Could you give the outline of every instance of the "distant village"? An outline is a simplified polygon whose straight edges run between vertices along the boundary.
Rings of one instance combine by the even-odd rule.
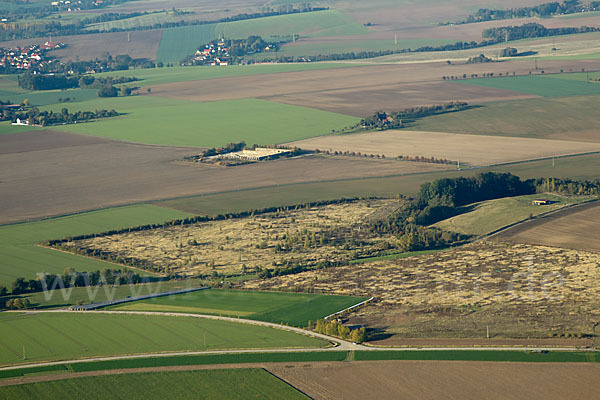
[[[64,47],[64,44],[47,41],[41,45],[31,45],[22,47],[6,48],[0,48],[0,69],[7,70],[19,70],[23,71],[40,69],[46,65],[55,61],[45,56],[45,52]]]
[[[228,40],[222,38],[217,41],[211,42],[198,49],[190,61],[194,65],[223,66],[227,66],[237,62],[241,63],[245,63],[242,57],[253,54],[268,52],[277,51],[279,44],[266,42],[259,36],[251,36],[246,39]]]

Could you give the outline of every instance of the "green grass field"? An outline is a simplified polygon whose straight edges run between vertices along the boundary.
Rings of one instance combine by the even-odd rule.
[[[600,84],[595,82],[591,83],[570,79],[568,74],[553,75],[547,75],[517,76],[489,78],[469,79],[460,81],[458,84],[466,84],[506,90],[545,97],[563,97],[572,96],[595,95],[600,94]]]
[[[108,309],[123,311],[160,311],[219,315],[244,318],[270,322],[288,324],[294,326],[306,326],[309,320],[315,321],[333,313],[351,306],[367,299],[358,297],[272,292],[239,291],[210,289],[186,294],[150,299],[114,306]]]
[[[3,313],[0,317],[0,335],[2,342],[0,349],[0,365],[15,364],[27,362],[76,359],[99,356],[177,351],[198,351],[224,349],[308,348],[328,346],[325,341],[278,329],[254,325],[187,317],[135,315],[118,315],[64,312],[60,313],[30,314]],[[23,361],[23,345],[27,359]]]
[[[210,24],[208,25],[203,25],[168,28],[163,31],[157,54],[156,62],[173,63],[177,64],[188,56],[192,55],[200,46],[209,42],[217,37],[215,32],[216,24]]]
[[[245,99],[204,103],[182,100],[162,98],[144,95],[97,100],[74,104],[80,109],[115,109],[124,115],[83,124],[76,124],[59,127],[64,131],[105,137],[139,143],[181,146],[214,147],[223,146],[227,143],[245,141],[249,144],[270,144],[283,143],[329,133],[333,129],[339,129],[359,122],[358,118],[317,110],[255,99]],[[62,105],[56,105],[47,108],[59,110]]]
[[[34,222],[0,226],[0,285],[9,286],[17,277],[23,277],[27,279],[34,279],[37,272],[62,273],[68,266],[80,271],[92,271],[113,268],[115,265],[93,259],[35,246],[36,244],[46,240],[63,238],[81,234],[87,234],[122,228],[142,225],[150,223],[159,223],[190,216],[190,214],[182,212],[150,205],[137,205],[135,206],[121,207],[79,214]]]
[[[168,28],[163,31],[156,60],[165,63],[178,63],[186,57],[191,55],[201,46],[221,36],[230,39],[241,39],[253,35],[260,35],[266,40],[279,40],[291,38],[293,34],[305,36],[331,36],[361,34],[369,32],[367,28],[357,23],[339,11],[333,10],[325,10],[316,12],[293,14],[214,24]]]
[[[590,138],[600,139],[600,135],[597,135],[597,128],[600,124],[600,115],[595,112],[600,96],[577,96],[565,98],[549,98],[490,103],[478,108],[449,114],[427,117],[417,121],[411,128],[415,130],[509,136],[539,138],[559,138],[568,140],[572,137],[577,138],[581,131],[584,135],[583,139]],[[544,79],[550,83],[556,79]],[[600,84],[589,84],[596,85],[600,88]]]
[[[197,66],[160,68],[148,69],[139,69],[124,71],[116,71],[99,74],[97,75],[101,77],[106,76],[120,76],[135,77],[141,80],[131,84],[127,84],[127,86],[133,85],[143,87],[160,84],[195,81],[212,79],[269,74],[337,68],[348,68],[362,65],[361,64],[311,63],[287,63],[285,64],[260,64],[241,66],[232,65],[227,67],[215,67]]]
[[[256,35],[261,36],[265,39],[291,36],[293,34],[304,36],[318,37],[329,36],[343,36],[368,33],[368,29],[337,10],[327,10],[314,12],[293,14],[216,24],[216,36],[223,36],[227,38],[246,38],[251,35]]]
[[[535,216],[573,204],[585,199],[574,198],[563,196],[544,194],[531,195],[491,200],[473,204],[461,208],[461,214],[437,223],[433,226],[443,229],[464,234],[481,236],[493,232],[501,228],[526,219],[531,216]],[[550,205],[538,206],[532,205],[533,199],[544,199],[556,202]]]
[[[143,400],[160,399],[215,399],[219,398],[224,399],[309,399],[291,386],[262,369],[221,370],[164,372],[90,377],[4,387],[0,387],[0,397],[13,400],[26,399],[56,399],[60,398],[111,399],[139,399]]]

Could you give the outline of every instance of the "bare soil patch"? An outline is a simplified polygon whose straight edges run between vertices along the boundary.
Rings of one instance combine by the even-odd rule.
[[[4,149],[5,142],[11,154],[0,154],[0,168],[3,172],[0,182],[0,223],[7,223],[105,207],[155,200],[289,184],[351,178],[396,175],[441,170],[444,166],[390,160],[312,157],[287,159],[228,168],[175,162],[186,156],[197,154],[198,149],[139,145],[49,131],[45,131],[42,142],[39,133],[18,137],[10,135],[0,135],[0,148]],[[43,149],[52,145],[54,137],[61,147]],[[24,152],[30,145],[34,151]]]
[[[368,398],[387,399],[521,399],[525,398],[545,400],[554,399],[587,399],[600,397],[600,385],[596,378],[600,372],[600,366],[592,364],[546,364],[494,362],[398,361],[386,361],[382,362],[356,362],[336,365],[312,364],[304,366],[273,366],[266,369],[313,398],[318,399],[355,399],[359,400]]]
[[[593,325],[600,318],[597,281],[600,277],[600,254],[541,246],[487,242],[479,242],[443,252],[401,259],[346,266],[259,281],[246,282],[243,287],[253,289],[292,290],[366,296],[374,296],[376,301],[348,315],[348,324],[365,325],[371,328],[373,340],[384,339],[394,335],[403,338],[486,338],[488,327],[491,338],[535,338],[593,336]]]
[[[0,139],[1,146],[0,149],[0,155],[38,151],[83,146],[110,142],[108,140],[98,137],[79,135],[75,135],[58,131],[45,130],[43,131],[35,131],[3,135]]]
[[[288,144],[300,148],[313,150],[317,149],[324,150],[358,152],[370,154],[377,154],[384,153],[387,157],[410,156],[421,156],[458,161],[462,163],[480,166],[522,161],[550,157],[587,153],[593,151],[600,151],[600,143],[572,142],[553,140],[472,135],[398,130],[396,131],[389,130],[349,135],[325,136],[298,141]]]
[[[162,34],[162,30],[156,30],[133,31],[129,33],[129,41],[128,38],[128,32],[116,32],[52,37],[53,42],[61,42],[67,45],[65,48],[52,51],[48,54],[63,61],[86,60],[92,60],[96,58],[100,58],[103,53],[107,52],[114,56],[121,54],[127,54],[134,58],[142,58],[155,59]],[[42,44],[49,39],[45,38],[34,38],[31,39],[1,42],[0,46],[5,47],[23,46],[31,44]]]
[[[600,203],[596,202],[586,205],[572,208],[562,211],[518,225],[495,236],[496,240],[504,240],[515,243],[525,243],[600,252]]]

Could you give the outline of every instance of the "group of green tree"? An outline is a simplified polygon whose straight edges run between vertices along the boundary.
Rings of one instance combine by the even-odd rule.
[[[351,329],[335,320],[319,320],[313,325],[309,320],[309,326],[314,328],[315,332],[330,336],[334,336],[346,340],[351,340],[351,341],[359,344],[365,342],[368,338],[367,332],[364,327]]]
[[[489,58],[483,54],[481,54],[478,56],[471,57],[467,60],[466,64],[470,64],[487,63],[492,62],[494,61],[490,58]]]
[[[18,76],[18,82],[19,86],[24,89],[38,91],[64,89],[81,88],[91,88],[98,89],[98,97],[117,97],[122,89],[113,85],[139,81],[134,77],[95,77],[91,75],[57,74],[48,74],[50,75],[26,73]],[[125,86],[122,90],[123,95],[130,95],[133,89]]]
[[[529,23],[519,26],[510,26],[496,27],[485,29],[482,34],[483,38],[487,39],[493,42],[498,43],[504,41],[553,36],[565,35],[583,33],[596,32],[600,31],[600,28],[596,27],[583,26],[579,27],[569,27],[549,28],[537,23]]]
[[[548,17],[556,15],[562,15],[579,13],[589,11],[594,11],[600,9],[600,1],[593,1],[588,4],[585,4],[578,0],[565,0],[563,3],[555,2],[544,3],[536,6],[502,9],[492,9],[482,8],[473,14],[469,15],[466,19],[458,22],[447,22],[442,25],[457,24],[464,24],[496,20],[535,17]]]
[[[23,121],[27,121],[28,125],[46,126],[77,123],[89,121],[104,118],[114,117],[119,115],[118,111],[112,110],[78,111],[74,113],[70,113],[67,108],[63,108],[60,112],[46,111],[41,111],[37,108],[33,107],[25,112],[5,110],[2,116],[4,120],[10,120],[15,123],[17,119]]]
[[[99,270],[92,272],[78,272],[68,267],[63,274],[44,274],[39,276],[34,279],[28,279],[21,277],[14,280],[11,285],[10,291],[4,286],[0,286],[0,297],[11,295],[15,296],[28,293],[40,292],[46,290],[76,287],[92,287],[108,285],[121,285],[136,284],[149,281],[149,277],[143,277],[137,273],[130,270],[120,269],[109,269]]]
[[[410,108],[400,111],[390,113],[381,111],[361,120],[357,125],[350,127],[350,130],[363,129],[376,129],[380,130],[391,129],[398,129],[404,127],[408,124],[412,123],[419,119],[430,116],[462,111],[470,108],[469,103],[454,101],[448,103],[429,106],[422,106]]]

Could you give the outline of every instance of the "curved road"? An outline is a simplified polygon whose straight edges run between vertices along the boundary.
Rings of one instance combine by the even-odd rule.
[[[361,350],[370,351],[438,351],[463,350],[520,351],[528,349],[523,347],[422,347],[414,348],[392,347],[374,347],[362,345],[326,335],[294,327],[267,322],[210,315],[200,314],[161,312],[127,311],[76,311],[54,310],[45,310],[41,311],[29,311],[25,314],[58,313],[91,313],[160,316],[168,316],[207,319],[262,326],[288,331],[325,340],[335,345],[325,348],[296,348],[254,349],[226,350],[192,351],[156,353],[99,357],[69,360],[23,364],[11,366],[0,367],[0,371],[24,368],[101,361],[106,361],[158,357],[194,355],[223,354],[258,353],[306,352],[351,351]],[[571,347],[555,348],[541,348],[537,347],[531,349],[537,351],[582,351],[595,352],[599,350],[589,348],[580,349]]]

